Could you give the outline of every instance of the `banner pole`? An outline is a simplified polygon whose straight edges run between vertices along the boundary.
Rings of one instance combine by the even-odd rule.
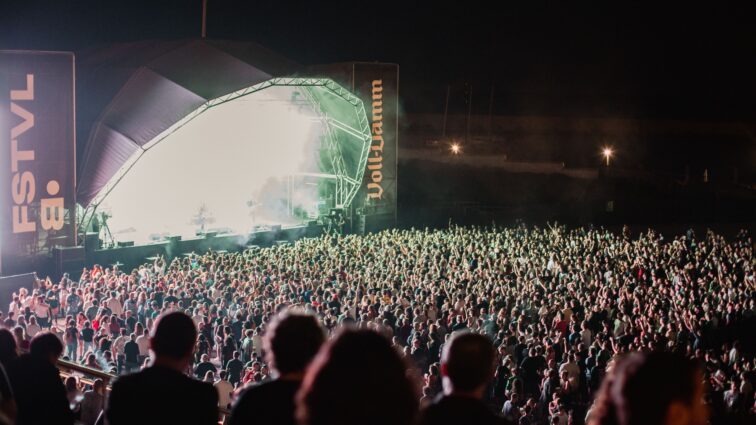
[[[202,21],[201,34],[201,38],[206,38],[206,25],[207,5],[207,0],[202,0]]]

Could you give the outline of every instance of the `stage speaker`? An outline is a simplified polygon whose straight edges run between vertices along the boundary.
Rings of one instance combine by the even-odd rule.
[[[312,220],[314,221],[309,221],[305,230],[305,236],[308,237],[316,237],[320,234],[322,230],[322,226],[318,225],[318,221]]]
[[[382,214],[360,215],[356,221],[355,232],[362,235],[369,233],[373,233],[393,227],[395,222],[393,213]]]
[[[71,261],[85,261],[85,251],[83,247],[57,247],[53,249],[53,256],[56,261],[66,262]]]
[[[366,216],[367,215],[361,214],[357,216],[355,232],[360,235],[365,235],[366,231]]]
[[[84,237],[84,244],[86,252],[91,252],[95,250],[101,249],[101,241],[97,232],[87,232]]]
[[[53,258],[55,266],[55,271],[57,276],[61,276],[63,273],[80,271],[86,265],[86,253],[84,247],[78,246],[80,247],[59,247],[53,248]]]

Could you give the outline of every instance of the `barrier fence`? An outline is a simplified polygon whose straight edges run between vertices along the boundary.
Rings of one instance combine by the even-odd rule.
[[[96,369],[68,361],[59,359],[57,363],[62,378],[64,379],[70,376],[76,377],[79,382],[92,387],[96,379],[102,379],[106,389],[106,394],[110,391],[112,382],[117,378],[117,375],[112,374]],[[225,424],[230,414],[230,410],[219,406],[219,425]],[[101,407],[104,409],[104,405]]]

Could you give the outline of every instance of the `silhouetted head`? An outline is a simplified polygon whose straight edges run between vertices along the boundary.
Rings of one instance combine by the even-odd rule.
[[[302,387],[297,396],[297,417],[301,425],[408,425],[413,423],[418,408],[418,396],[414,386],[407,376],[407,366],[387,339],[374,331],[345,328],[324,346],[307,371]]]
[[[324,341],[324,333],[316,317],[311,315],[292,311],[284,311],[272,321],[265,337],[264,343],[269,362],[273,368],[281,374],[294,373],[301,373],[314,358]]]
[[[705,390],[701,371],[695,362],[679,355],[666,352],[654,352],[652,353],[634,353],[620,360],[603,383],[597,399],[590,425],[705,425],[708,419],[708,412],[703,400]]]
[[[63,344],[56,335],[50,332],[43,332],[38,334],[31,340],[30,347],[30,355],[34,357],[47,360],[54,364],[63,352]]]
[[[495,350],[491,341],[485,336],[468,332],[456,332],[445,345],[441,359],[441,372],[444,379],[445,391],[450,392],[474,392],[486,387],[492,378],[495,366]]]
[[[150,340],[150,345],[152,350],[155,354],[156,359],[165,359],[173,361],[180,361],[191,357],[193,352],[197,336],[197,331],[193,320],[186,314],[179,312],[170,312],[159,317],[154,327]]]
[[[12,333],[8,330],[3,328],[4,329],[0,329],[0,364],[7,368],[10,363],[11,362],[18,357],[17,345],[15,338]]]

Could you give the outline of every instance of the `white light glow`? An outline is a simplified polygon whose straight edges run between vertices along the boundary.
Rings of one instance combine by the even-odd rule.
[[[324,125],[311,106],[297,97],[298,87],[274,86],[211,108],[182,127],[146,152],[100,204],[98,211],[107,211],[111,216],[109,226],[116,240],[148,241],[157,235],[193,236],[200,227],[195,217],[203,204],[209,217],[206,229],[219,228],[241,233],[250,231],[254,224],[276,223],[289,224],[296,220],[287,216],[287,198],[295,198],[301,208],[308,210],[318,201],[317,185],[296,185],[296,193],[288,194],[287,183],[292,175],[304,173],[319,173],[318,156]]]
[[[605,146],[602,151],[602,155],[604,156],[605,163],[607,167],[610,165],[610,161],[614,153],[613,149],[609,146]]]

